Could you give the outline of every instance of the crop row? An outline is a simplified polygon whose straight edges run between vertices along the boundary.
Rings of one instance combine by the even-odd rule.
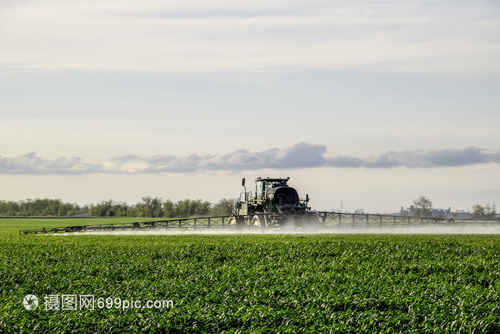
[[[0,332],[31,330],[105,333],[132,330],[182,332],[251,332],[260,331],[283,332],[341,332],[353,333],[425,331],[464,332],[500,332],[500,238],[496,236],[338,235],[259,235],[195,236],[13,236],[0,238],[0,279],[2,286],[0,317]],[[29,294],[40,296],[59,294],[91,295],[134,300],[172,300],[175,307],[166,309],[107,309],[60,311],[45,310],[42,305],[34,310],[25,310],[21,303],[22,298]]]

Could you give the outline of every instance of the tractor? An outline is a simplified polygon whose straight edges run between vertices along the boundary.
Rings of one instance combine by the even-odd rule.
[[[264,178],[258,177],[255,181],[255,193],[246,191],[245,178],[242,179],[242,185],[245,191],[240,194],[240,198],[236,203],[234,209],[233,214],[229,221],[229,226],[283,227],[281,226],[291,226],[298,227],[313,224],[318,221],[314,213],[310,212],[310,207],[308,207],[309,197],[307,194],[305,200],[300,200],[299,196],[296,190],[288,185],[289,177],[285,178]]]

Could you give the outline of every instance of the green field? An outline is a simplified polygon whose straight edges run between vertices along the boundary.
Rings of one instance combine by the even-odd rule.
[[[500,235],[195,235],[122,235],[17,235],[20,229],[99,223],[104,220],[54,220],[0,219],[0,332],[74,332],[117,333],[138,331],[184,333],[208,332],[355,333],[433,332],[466,333],[500,332]],[[143,306],[148,301],[172,301],[165,307],[124,307],[126,301],[133,303],[139,300]],[[22,305],[23,297],[31,294],[37,296],[40,303],[36,309],[28,310]],[[70,303],[82,297],[94,296],[94,310]],[[52,310],[57,304],[61,309],[63,295],[69,295],[68,310]]]

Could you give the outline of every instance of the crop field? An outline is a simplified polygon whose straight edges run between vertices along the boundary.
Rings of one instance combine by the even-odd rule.
[[[323,234],[309,235],[112,235],[18,235],[20,229],[61,226],[82,224],[75,220],[54,221],[21,219],[1,219],[0,224],[0,332],[42,332],[120,333],[125,332],[216,333],[243,333],[266,332],[295,333],[390,333],[405,332],[491,333],[500,332],[500,235]],[[32,299],[29,295],[37,296],[38,307]],[[84,223],[102,223],[98,219]]]

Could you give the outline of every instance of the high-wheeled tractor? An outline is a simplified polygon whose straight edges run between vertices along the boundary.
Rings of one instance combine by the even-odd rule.
[[[239,201],[235,204],[233,215],[229,220],[229,226],[256,226],[260,227],[269,226],[292,226],[296,227],[313,225],[317,223],[318,219],[308,206],[309,198],[307,194],[305,200],[300,199],[297,191],[292,187],[288,186],[287,182],[291,178],[264,178],[258,177],[255,181],[255,193],[246,191],[245,183],[245,178],[242,179],[242,185],[245,189],[240,195]]]

